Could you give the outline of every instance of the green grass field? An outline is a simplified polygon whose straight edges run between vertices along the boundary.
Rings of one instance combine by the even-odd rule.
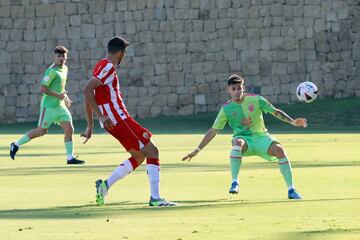
[[[19,152],[15,161],[9,160],[7,144],[20,137],[24,129],[18,125],[10,125],[15,129],[11,135],[9,125],[2,126],[0,144],[0,239],[56,240],[61,239],[170,239],[178,240],[195,239],[334,239],[360,239],[360,135],[354,125],[346,129],[346,124],[341,125],[342,133],[323,133],[328,127],[322,124],[318,133],[296,129],[289,133],[281,128],[272,127],[275,136],[285,147],[292,163],[296,186],[305,199],[301,201],[291,201],[287,199],[286,188],[276,163],[269,163],[259,158],[253,157],[244,159],[240,175],[241,189],[239,195],[232,196],[227,193],[230,183],[230,175],[228,159],[231,135],[226,132],[218,136],[190,163],[181,162],[181,157],[196,146],[201,139],[203,130],[209,127],[210,118],[206,123],[193,126],[193,133],[169,130],[169,134],[153,125],[156,134],[154,138],[161,152],[162,195],[169,200],[178,202],[181,206],[174,208],[148,208],[149,188],[144,165],[110,189],[106,207],[96,207],[94,180],[107,177],[118,164],[128,157],[123,148],[110,136],[99,131],[86,145],[82,145],[80,137],[75,136],[76,152],[88,163],[83,166],[65,166],[63,136],[55,129],[55,134],[48,135],[23,146]],[[198,123],[207,115],[200,115]],[[143,120],[147,125],[151,125],[151,121]],[[23,124],[27,128],[31,124]]]

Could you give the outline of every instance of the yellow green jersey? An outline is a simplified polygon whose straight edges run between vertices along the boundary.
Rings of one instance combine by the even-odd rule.
[[[43,85],[47,87],[51,90],[57,93],[61,93],[65,92],[65,87],[67,79],[68,70],[67,66],[63,65],[62,67],[59,67],[54,64],[52,64],[45,72],[44,76],[41,82],[41,85]],[[65,102],[56,97],[48,95],[44,93],[42,96],[41,105],[42,108],[46,107],[47,108],[55,108],[61,106],[65,106]]]
[[[253,136],[266,135],[268,131],[265,126],[262,112],[271,113],[275,111],[275,107],[270,103],[263,97],[259,95],[253,94],[244,94],[245,97],[242,103],[237,103],[230,101],[222,106],[212,127],[213,129],[222,130],[225,126],[227,122],[234,131],[234,137],[245,136]]]

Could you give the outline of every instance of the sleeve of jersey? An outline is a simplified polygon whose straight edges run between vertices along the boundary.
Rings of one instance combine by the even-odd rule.
[[[51,68],[50,68],[46,70],[44,75],[41,81],[41,85],[43,85],[49,87],[55,77],[55,74]]]
[[[100,81],[103,85],[108,83],[107,80],[108,80],[110,75],[114,72],[114,68],[112,64],[107,62],[103,63],[99,63],[94,69],[93,73],[93,77],[94,77]]]
[[[225,126],[227,122],[227,118],[225,113],[223,109],[224,108],[221,108],[212,127],[213,128],[218,130],[222,130]]]
[[[261,96],[259,96],[259,103],[262,111],[266,113],[270,113],[274,112],[276,108],[268,101],[265,98]]]

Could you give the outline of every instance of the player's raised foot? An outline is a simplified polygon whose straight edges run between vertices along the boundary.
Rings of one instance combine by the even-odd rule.
[[[174,202],[170,202],[165,200],[166,199],[155,199],[151,197],[150,196],[149,205],[149,206],[166,207],[178,206],[178,204]]]
[[[235,181],[234,182],[233,181],[229,190],[229,193],[232,194],[238,194],[239,190],[239,183]]]
[[[96,202],[98,206],[104,206],[105,204],[105,196],[106,196],[108,191],[108,187],[106,183],[107,182],[101,179],[99,179],[95,182],[96,186]]]
[[[15,160],[15,156],[19,148],[14,142],[10,144],[10,157],[13,159],[11,160]]]
[[[67,164],[72,165],[80,164],[84,164],[86,162],[82,160],[79,160],[74,157],[75,158],[70,159],[72,160],[67,160]]]
[[[288,198],[291,199],[303,199],[303,197],[294,189],[290,189],[288,192]]]

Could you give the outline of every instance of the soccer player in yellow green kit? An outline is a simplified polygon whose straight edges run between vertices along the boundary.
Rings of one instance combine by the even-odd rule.
[[[282,145],[278,142],[270,135],[265,127],[262,112],[269,113],[275,117],[289,124],[299,127],[307,127],[307,123],[306,119],[302,118],[293,119],[281,110],[276,108],[263,97],[255,94],[244,94],[244,81],[239,75],[233,75],[229,77],[227,90],[231,98],[221,109],[211,129],[210,128],[196,149],[184,157],[183,161],[187,160],[189,161],[215,137],[218,132],[224,128],[227,122],[234,131],[232,142],[232,149],[230,153],[230,159],[232,182],[229,192],[231,194],[237,194],[239,190],[238,176],[243,156],[259,156],[268,161],[277,161],[281,172],[288,188],[288,199],[302,199],[302,197],[296,190],[293,182],[291,166]]]
[[[45,135],[48,131],[48,129],[53,123],[58,124],[63,128],[65,137],[64,138],[65,145],[67,156],[67,164],[83,164],[84,161],[76,159],[73,153],[73,144],[72,137],[74,129],[72,121],[72,117],[68,109],[72,103],[66,92],[65,87],[67,79],[68,69],[65,63],[67,59],[67,54],[68,50],[63,46],[57,46],[54,51],[55,54],[54,59],[54,63],[47,69],[41,82],[40,92],[42,93],[42,97],[39,121],[38,122],[38,127],[28,132],[16,142],[11,143],[10,148],[10,156],[14,161],[15,156],[21,145],[26,143],[35,138]]]

